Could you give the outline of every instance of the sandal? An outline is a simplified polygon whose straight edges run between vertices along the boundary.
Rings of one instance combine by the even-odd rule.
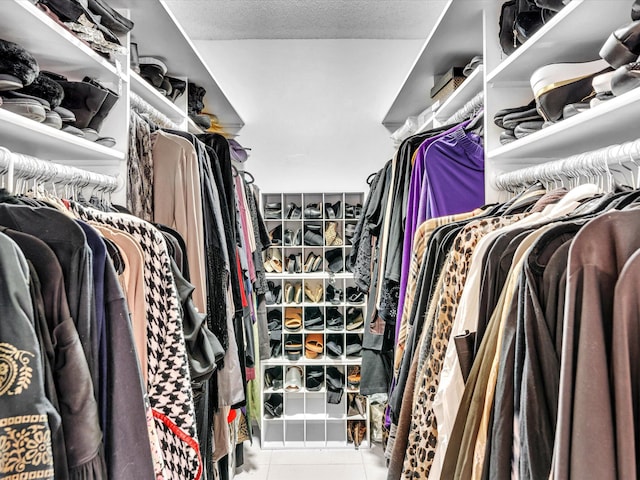
[[[293,331],[297,331],[301,329],[303,324],[302,319],[302,309],[298,307],[287,307],[285,310],[285,319],[284,324],[287,330]]]
[[[349,307],[346,312],[347,316],[346,329],[349,331],[355,330],[361,328],[364,324],[364,318],[362,313],[362,309],[353,307]]]
[[[323,338],[322,334],[309,334],[306,336],[305,347],[305,356],[310,359],[317,358],[319,354],[323,354]]]
[[[297,336],[290,336],[287,340],[285,344],[285,351],[288,359],[294,361],[299,360],[302,354],[302,345],[301,338],[298,334]]]
[[[348,367],[347,385],[351,389],[356,390],[359,388],[361,377],[361,371],[359,365],[352,365]]]
[[[334,330],[342,330],[344,325],[344,318],[338,307],[328,307],[326,310],[326,319],[327,329]]]

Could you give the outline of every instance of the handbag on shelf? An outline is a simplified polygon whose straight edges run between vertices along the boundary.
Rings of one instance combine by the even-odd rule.
[[[560,10],[565,6],[565,1],[561,0],[509,0],[502,5],[499,23],[499,40],[502,51],[508,56],[512,53],[529,38],[534,34]]]

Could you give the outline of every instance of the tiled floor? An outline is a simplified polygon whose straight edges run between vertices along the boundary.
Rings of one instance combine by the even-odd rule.
[[[235,480],[385,480],[387,476],[387,470],[384,464],[382,448],[378,444],[371,448],[335,450],[319,449],[289,450],[261,450],[259,446],[259,439],[254,439],[253,446],[246,442],[244,448],[244,465],[237,470]]]

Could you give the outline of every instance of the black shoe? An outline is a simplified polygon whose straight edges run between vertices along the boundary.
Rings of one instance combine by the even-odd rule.
[[[301,246],[302,244],[302,229],[300,228],[298,228],[295,234],[292,245],[295,246]]]
[[[324,381],[324,371],[322,366],[306,366],[306,386],[307,390],[312,391],[318,391],[322,388]]]
[[[326,297],[325,295],[326,300],[333,304],[340,304],[342,301],[342,290],[338,289],[337,289],[332,285],[328,285],[326,289]]]
[[[640,20],[640,0],[635,0],[631,8],[631,16],[632,20],[637,21],[635,20]]]
[[[282,244],[283,239],[282,234],[282,227],[280,224],[269,232],[270,240],[271,238],[272,245],[277,246],[283,245]],[[286,231],[285,233],[285,239],[286,237]]]
[[[81,129],[89,127],[92,120],[100,110],[109,93],[108,91],[91,83],[87,82],[58,81],[64,90],[64,97],[61,106],[73,112],[76,117],[75,127]]]
[[[331,203],[325,203],[325,218],[333,220],[334,219],[336,219],[336,216]]]
[[[328,267],[327,268],[329,272],[338,273],[342,271],[344,267],[344,263],[341,249],[334,249],[326,252],[325,257],[328,263]]]
[[[599,53],[600,57],[607,61],[613,68],[618,68],[629,63],[636,62],[640,54],[640,19],[621,27],[614,31],[608,38]]]
[[[89,77],[86,77],[82,80],[102,89],[106,92],[106,96],[99,109],[89,122],[88,127],[98,132],[101,130],[104,121],[117,102],[119,98],[118,94],[100,84],[96,80]]]
[[[326,321],[327,329],[334,330],[342,330],[344,327],[344,318],[339,308],[335,307],[328,307],[326,310]]]
[[[343,352],[343,336],[339,334],[328,334],[325,348],[327,355],[331,358],[338,358],[342,356]]]
[[[640,86],[640,62],[626,64],[616,70],[611,80],[611,87],[614,95],[619,96]]]
[[[358,304],[364,303],[365,296],[363,292],[362,292],[356,287],[347,287],[346,292],[347,296],[347,300],[349,303]]]
[[[360,335],[347,335],[346,346],[346,353],[345,351],[347,357],[360,357],[362,349],[362,340]]]
[[[265,219],[280,219],[282,212],[282,206],[280,202],[275,202],[273,203],[267,203],[265,206]]]
[[[265,387],[267,388],[271,388],[275,390],[281,390],[283,387],[283,368],[279,366],[269,368],[265,369],[264,379]]]
[[[306,307],[304,313],[305,317],[304,321],[304,325],[305,329],[314,331],[315,330],[324,330],[324,319],[321,310],[317,307]]]
[[[283,398],[282,394],[274,393],[269,396],[265,401],[264,406],[265,412],[273,418],[281,418],[283,411]]]

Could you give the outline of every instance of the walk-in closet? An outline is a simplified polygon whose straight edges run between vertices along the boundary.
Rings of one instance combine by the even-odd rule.
[[[628,480],[640,475],[640,0],[3,0],[0,10],[0,480],[441,480]]]

